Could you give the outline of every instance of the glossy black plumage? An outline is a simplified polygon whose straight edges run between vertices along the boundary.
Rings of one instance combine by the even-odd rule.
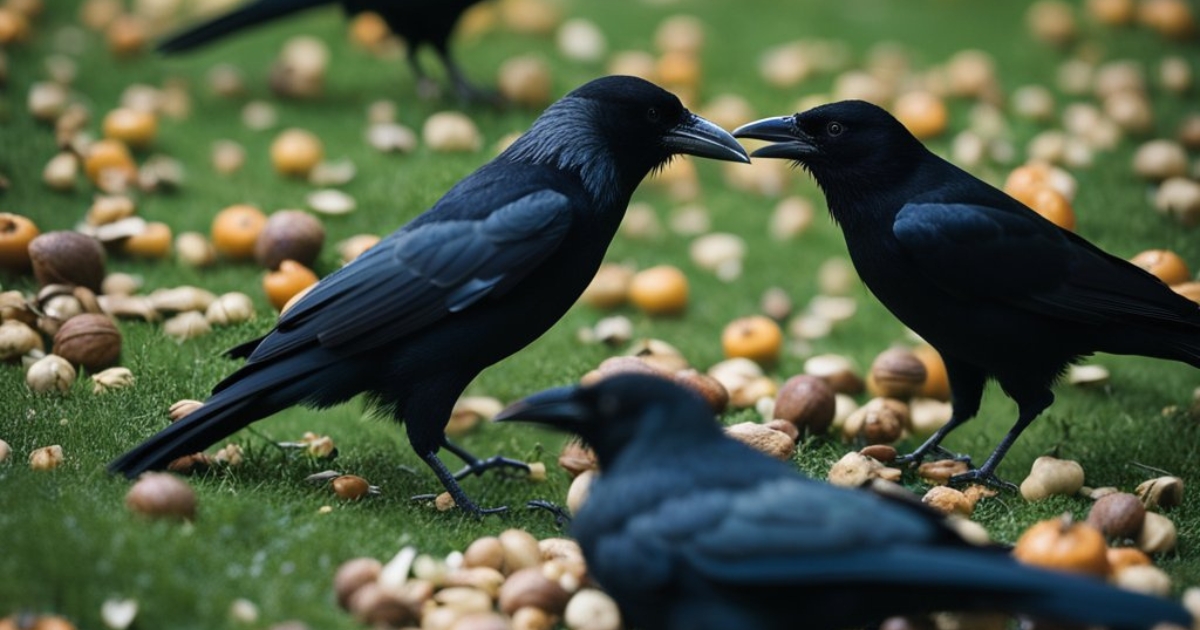
[[[205,405],[112,463],[110,469],[132,476],[203,448],[258,419],[294,405],[331,406],[364,392],[398,421],[405,422],[410,442],[464,509],[476,510],[436,454],[444,445],[469,463],[464,475],[491,467],[447,442],[443,430],[458,395],[481,370],[523,348],[552,326],[574,302],[593,276],[623,216],[633,190],[648,173],[679,153],[741,161],[749,159],[731,135],[686,110],[675,96],[643,80],[630,77],[608,77],[585,84],[546,110],[526,133],[498,157],[458,183],[431,208],[344,267],[325,278],[283,315],[271,333],[230,351],[248,360],[244,366],[218,385]]]
[[[347,16],[354,16],[364,12],[373,12],[379,15],[393,32],[405,41],[410,65],[419,82],[418,88],[425,94],[436,92],[436,83],[426,75],[420,64],[419,51],[428,45],[437,53],[460,97],[469,100],[492,98],[489,94],[475,87],[466,78],[450,53],[449,39],[462,13],[481,0],[255,0],[234,10],[172,36],[158,45],[158,50],[165,53],[183,52],[236,32],[322,5],[339,4]]]
[[[1072,232],[1061,229],[1011,197],[930,152],[884,109],[861,101],[846,101],[818,107],[793,116],[763,120],[740,127],[735,135],[774,141],[752,155],[795,160],[810,172],[823,191],[833,218],[841,226],[854,265],[866,285],[890,311],[939,351],[946,363],[954,403],[953,420],[912,455],[917,460],[938,446],[943,436],[977,414],[985,382],[994,378],[1019,407],[1018,422],[983,465],[958,479],[997,482],[993,471],[1024,428],[1053,401],[1051,386],[1072,362],[1095,352],[1141,355],[1176,360],[1200,367],[1200,306],[1175,293],[1151,274],[1102,250]]]
[[[910,496],[836,487],[806,478],[790,467],[725,436],[707,404],[692,392],[661,378],[638,374],[611,377],[589,387],[564,387],[536,394],[510,406],[496,419],[533,421],[576,433],[595,449],[602,470],[570,526],[586,557],[589,572],[621,606],[626,627],[666,630],[790,629],[825,630],[858,627],[892,616],[937,611],[981,610],[1021,614],[1058,622],[1126,629],[1149,628],[1162,621],[1188,626],[1191,617],[1178,604],[1110,587],[1099,579],[1037,569],[1019,564],[1002,549],[967,544],[943,517]]]

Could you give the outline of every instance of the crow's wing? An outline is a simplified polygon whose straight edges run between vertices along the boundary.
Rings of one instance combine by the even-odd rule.
[[[158,44],[157,51],[167,54],[186,51],[241,30],[253,27],[288,15],[303,10],[326,4],[331,4],[337,0],[257,0],[238,7],[230,12],[176,34]]]
[[[899,211],[893,224],[893,233],[901,249],[926,280],[952,295],[983,304],[1002,303],[1070,321],[1099,324],[1134,321],[1141,319],[1180,323],[1196,322],[1197,307],[1173,292],[1155,277],[1132,264],[1108,254],[1070,232],[1061,229],[1025,207],[1000,208],[979,204],[955,203],[909,203]]]
[[[328,348],[351,353],[382,345],[411,333],[484,300],[505,294],[559,247],[572,222],[569,197],[557,191],[542,188],[529,192],[480,217],[442,207],[443,213],[455,218],[415,221],[375,245],[351,263],[319,282],[312,290],[282,316],[274,331],[265,337],[249,357],[251,362],[263,361],[316,341]],[[460,197],[458,203],[488,201]]]

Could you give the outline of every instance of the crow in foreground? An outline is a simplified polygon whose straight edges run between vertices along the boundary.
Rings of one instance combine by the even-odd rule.
[[[1098,579],[1023,566],[999,548],[974,546],[960,537],[944,517],[910,497],[837,487],[806,478],[789,466],[725,436],[707,404],[694,393],[659,377],[638,374],[609,377],[589,387],[565,387],[538,393],[508,407],[496,419],[533,421],[576,433],[595,450],[602,471],[570,526],[585,555],[589,572],[619,604],[627,627],[679,630],[778,629],[836,630],[880,622],[886,617],[947,610],[1015,613],[1056,622],[1132,630],[1167,622],[1190,628],[1190,615],[1176,603],[1110,587]]]
[[[492,100],[490,95],[469,82],[450,54],[449,38],[462,13],[481,0],[255,0],[237,9],[176,35],[158,45],[159,52],[172,53],[187,51],[240,30],[248,28],[307,9],[329,4],[340,4],[345,14],[350,17],[365,12],[373,12],[379,15],[393,32],[405,41],[407,48],[407,59],[418,81],[418,88],[424,96],[437,92],[436,84],[424,71],[420,64],[418,52],[426,45],[431,46],[440,58],[459,96],[465,100]]]
[[[431,208],[325,279],[282,315],[270,334],[230,350],[232,356],[248,358],[244,366],[219,384],[204,405],[112,463],[110,469],[131,477],[206,447],[254,421],[297,404],[326,408],[364,392],[396,421],[405,423],[412,448],[431,467],[461,509],[480,514],[455,480],[497,466],[525,466],[499,457],[481,461],[448,441],[443,431],[455,402],[470,381],[486,367],[518,351],[550,328],[571,306],[595,274],[639,181],[679,153],[747,163],[746,153],[727,132],[686,110],[675,96],[646,81],[630,77],[606,77],[587,83],[548,108],[526,133],[500,155],[457,184]],[[436,454],[443,446],[464,460],[468,467],[453,476]]]
[[[841,227],[855,268],[867,287],[900,320],[930,343],[944,358],[952,394],[953,418],[907,458],[913,462],[940,448],[943,437],[977,414],[986,380],[995,379],[1020,408],[1017,422],[982,466],[955,478],[954,482],[977,481],[1012,487],[994,476],[997,467],[1022,430],[1054,401],[1051,387],[1071,363],[1096,351],[1171,359],[1200,367],[1200,308],[1136,265],[1106,253],[1072,232],[1060,228],[1016,200],[928,151],[901,123],[879,107],[857,100],[821,106],[793,116],[767,119],[741,126],[735,136],[773,141],[752,156],[792,159],[809,171],[824,192],[831,215]]]

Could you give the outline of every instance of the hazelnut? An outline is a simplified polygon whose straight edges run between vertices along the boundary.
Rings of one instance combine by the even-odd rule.
[[[39,230],[30,218],[19,215],[0,211],[0,269],[15,272],[22,272],[28,269],[31,264],[29,247],[31,242],[39,236]]]
[[[875,396],[879,397],[903,399],[911,397],[919,393],[924,384],[927,374],[924,363],[910,350],[901,348],[892,348],[879,354],[873,362],[868,375],[867,388]]]
[[[910,423],[907,405],[899,400],[887,398],[875,398],[850,414],[841,428],[844,440],[861,440],[869,444],[881,444],[893,442],[899,439]]]
[[[232,259],[243,260],[253,256],[257,239],[267,221],[267,217],[258,208],[243,204],[236,204],[220,211],[214,218],[211,228],[212,243],[219,253]]]
[[[869,445],[859,450],[859,453],[885,464],[893,462],[898,457],[898,452],[893,446],[889,445],[876,444],[874,445]]]
[[[100,291],[100,286],[105,274],[105,256],[103,248],[97,240],[77,232],[67,231],[55,231],[42,234],[29,241],[28,251],[32,264],[34,274],[40,285],[57,284],[72,284],[86,287],[95,292]]]
[[[662,265],[637,272],[630,281],[629,290],[629,298],[636,307],[651,315],[667,315],[678,314],[686,308],[688,301],[688,281],[683,272],[674,266]]]
[[[619,608],[613,599],[602,591],[592,588],[585,588],[574,594],[566,606],[563,620],[569,630],[619,630],[622,626]]]
[[[1116,492],[1104,496],[1095,501],[1089,512],[1086,522],[1097,529],[1108,538],[1119,539],[1134,538],[1141,529],[1145,516],[1146,511],[1142,503],[1135,495],[1121,492]]]
[[[270,272],[264,276],[263,283],[264,291],[273,307],[282,311],[284,307],[291,299],[316,283],[318,279],[315,273],[305,266],[293,260],[283,260],[276,271]]]
[[[288,259],[294,260],[307,267],[311,267],[318,257],[325,240],[325,230],[320,220],[308,213],[298,210],[280,210],[270,215],[256,239],[254,250],[254,255],[258,264],[269,269],[276,269],[283,260]]]
[[[378,559],[361,557],[349,560],[341,564],[335,573],[334,582],[334,589],[338,602],[344,609],[348,607],[350,597],[362,586],[376,581],[382,568],[382,564]]]
[[[433,114],[425,121],[422,131],[423,142],[434,152],[474,152],[479,151],[483,143],[483,138],[474,122],[469,117],[459,112],[447,111]]]
[[[55,469],[63,462],[64,457],[61,445],[52,445],[33,450],[29,456],[29,463],[32,470],[39,471],[46,471]]]
[[[53,352],[74,364],[94,371],[113,365],[121,354],[121,334],[109,316],[101,314],[85,313],[71,318],[65,322],[54,336]]]
[[[729,393],[719,381],[705,373],[689,368],[675,373],[674,380],[679,384],[699,394],[709,405],[715,414],[722,414],[728,406],[730,398]]]
[[[75,381],[76,371],[69,361],[57,355],[49,354],[39,359],[29,366],[26,373],[26,383],[31,390],[38,393],[57,391],[62,392],[67,392]]]
[[[1138,534],[1136,540],[1136,546],[1142,551],[1150,555],[1168,553],[1176,547],[1177,533],[1174,523],[1168,518],[1155,512],[1146,512],[1141,530]]]
[[[738,318],[728,324],[722,334],[722,345],[726,358],[744,357],[764,365],[771,365],[778,361],[783,342],[783,334],[778,324],[770,318],[760,315]]]
[[[343,499],[352,500],[357,500],[368,494],[370,487],[367,481],[361,477],[353,475],[341,475],[332,481],[333,492]]]
[[[127,508],[134,512],[153,518],[165,518],[187,520],[192,520],[196,517],[197,499],[195,493],[188,484],[173,474],[152,472],[143,474],[127,493],[125,500]]]
[[[1021,483],[1020,490],[1023,497],[1029,501],[1036,501],[1054,495],[1061,495],[1068,496],[1077,493],[1083,485],[1084,477],[1084,472],[1082,468],[1077,462],[1047,456],[1043,456],[1036,459],[1032,466],[1030,475]]]
[[[726,427],[725,431],[727,435],[761,452],[777,459],[786,461],[791,459],[796,451],[795,441],[787,434],[753,422],[744,422]]]
[[[806,374],[790,377],[782,386],[776,395],[773,416],[787,421],[807,433],[818,435],[826,433],[832,423],[836,408],[834,391],[823,378]]]
[[[504,552],[503,545],[497,537],[491,536],[486,536],[477,539],[471,543],[463,553],[463,566],[468,568],[475,567],[488,567],[499,571],[503,568],[504,560]]]
[[[3,321],[0,325],[0,361],[7,361],[18,359],[34,350],[45,351],[41,335],[24,323],[16,319]]]
[[[1182,503],[1184,485],[1182,479],[1172,476],[1163,476],[1143,482],[1136,489],[1136,493],[1147,509],[1176,507]]]
[[[555,615],[562,614],[570,596],[557,582],[547,579],[539,566],[529,566],[512,573],[501,588],[498,597],[499,608],[502,612],[512,615],[517,609],[529,606],[534,607]]]
[[[93,393],[98,394],[117,389],[121,389],[129,387],[133,385],[135,380],[132,371],[124,367],[113,367],[92,375],[93,387]]]
[[[321,160],[324,154],[323,146],[319,138],[311,132],[303,129],[295,128],[289,128],[280,133],[273,141],[270,148],[271,159],[276,171],[283,175],[291,177],[307,177],[310,172]]]

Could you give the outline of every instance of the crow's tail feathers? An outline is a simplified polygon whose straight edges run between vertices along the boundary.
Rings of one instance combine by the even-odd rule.
[[[255,26],[295,12],[331,3],[336,0],[257,0],[238,9],[180,33],[160,43],[157,47],[158,51],[167,54],[189,50],[237,31]]]

